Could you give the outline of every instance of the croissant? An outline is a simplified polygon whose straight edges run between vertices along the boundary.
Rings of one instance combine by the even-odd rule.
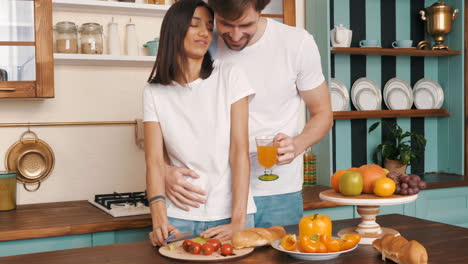
[[[237,249],[249,247],[253,247],[269,245],[274,241],[280,239],[286,235],[285,229],[281,226],[275,226],[268,228],[250,228],[242,230],[234,233],[232,239],[232,243],[233,247]]]
[[[410,241],[401,236],[395,236],[388,234],[381,238],[373,241],[372,245],[376,250],[382,254],[382,259],[384,262],[386,258],[390,259],[399,264],[428,264],[428,256],[425,247],[418,242],[414,240]]]

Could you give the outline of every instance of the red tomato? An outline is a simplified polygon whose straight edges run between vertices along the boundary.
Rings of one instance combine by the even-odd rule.
[[[217,251],[221,246],[221,242],[217,239],[210,238],[212,239],[208,239],[206,243],[208,243],[212,245],[213,245],[214,249],[214,251]]]
[[[191,246],[190,247],[189,252],[192,254],[200,254],[201,246],[201,244],[196,242],[192,242]]]
[[[190,252],[191,243],[192,245],[193,241],[191,240],[187,239],[186,241],[185,239],[182,245],[182,248],[185,250],[183,251]]]
[[[206,243],[202,245],[201,250],[201,254],[206,255],[211,255],[215,250],[214,251],[214,247],[213,245],[209,243]]]
[[[221,255],[225,256],[229,256],[233,254],[233,248],[231,244],[227,243],[221,246]]]

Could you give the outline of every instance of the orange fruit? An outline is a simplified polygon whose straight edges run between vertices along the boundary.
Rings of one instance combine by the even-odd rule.
[[[396,185],[394,181],[392,179],[388,178],[380,178],[375,181],[374,186],[373,192],[378,196],[385,197],[390,196],[394,193],[396,189]]]
[[[282,247],[286,250],[291,251],[295,251],[297,247],[297,239],[295,234],[287,234],[282,238],[281,243],[280,243]]]
[[[363,193],[373,193],[374,183],[377,179],[384,178],[386,178],[386,174],[382,167],[378,165],[374,164],[366,164],[368,165],[363,165],[359,168],[359,172],[360,172],[363,179]]]
[[[337,170],[333,175],[330,180],[330,184],[335,191],[335,192],[339,192],[339,185],[341,176],[348,170]]]

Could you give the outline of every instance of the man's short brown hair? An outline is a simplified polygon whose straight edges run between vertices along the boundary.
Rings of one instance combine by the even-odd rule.
[[[246,9],[251,6],[259,13],[269,4],[271,0],[208,0],[208,3],[213,10],[214,10],[216,14],[226,19],[231,20],[236,20],[240,18],[243,14]]]

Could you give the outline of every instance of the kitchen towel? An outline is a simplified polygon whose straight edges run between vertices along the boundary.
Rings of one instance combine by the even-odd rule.
[[[135,132],[135,142],[138,147],[143,150],[144,150],[144,133],[143,120],[141,119],[136,119]]]

